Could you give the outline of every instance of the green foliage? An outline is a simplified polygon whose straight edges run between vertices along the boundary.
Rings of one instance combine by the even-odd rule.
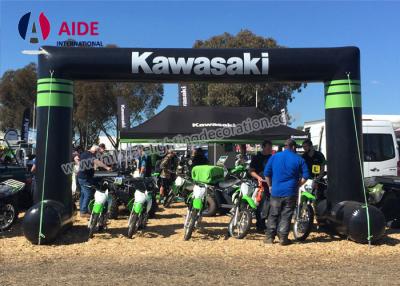
[[[0,129],[4,131],[8,128],[20,128],[22,120],[23,112],[26,107],[32,107],[36,97],[36,84],[37,80],[36,71],[36,65],[33,63],[30,64],[21,69],[13,70],[9,70],[4,73],[0,81]]]
[[[111,136],[115,135],[117,107],[116,102],[117,97],[121,96],[125,97],[132,112],[131,119],[132,125],[136,122],[140,122],[153,115],[155,111],[161,102],[163,94],[163,86],[159,84],[126,83],[92,82],[76,81],[74,88],[75,99],[74,104],[74,122],[75,130],[78,134],[79,144],[83,147],[95,143],[101,131],[107,135],[113,145],[117,146],[118,142],[113,142]]]
[[[248,106],[256,106],[256,89],[258,93],[258,108],[267,114],[271,115],[279,113],[282,108],[286,108],[288,102],[290,102],[294,99],[293,94],[294,91],[299,91],[307,85],[300,83],[283,83],[269,82],[253,84],[234,83],[224,84],[202,83],[189,83],[192,105]],[[193,48],[281,48],[274,39],[258,36],[248,30],[242,30],[235,36],[228,33],[211,37],[210,39],[203,41],[198,39],[194,44]]]
[[[140,122],[153,115],[160,104],[163,96],[163,84],[125,83],[99,82],[76,81],[74,85],[74,99],[73,124],[76,143],[84,147],[97,143],[98,137],[101,131],[106,134],[114,146],[119,145],[111,137],[116,135],[116,120],[117,108],[116,99],[119,95],[125,97],[132,112],[131,123]],[[0,127],[3,131],[7,128],[20,128],[24,109],[28,107],[32,108],[36,98],[37,80],[36,65],[32,63],[21,69],[6,71],[1,78],[0,87]]]

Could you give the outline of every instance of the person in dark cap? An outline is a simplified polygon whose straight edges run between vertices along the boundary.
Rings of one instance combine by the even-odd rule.
[[[268,187],[265,181],[263,172],[268,161],[272,155],[272,142],[268,140],[264,140],[261,145],[262,150],[255,155],[257,156],[252,157],[249,168],[249,172],[250,176],[257,180],[259,184],[263,185],[264,191],[262,194],[262,199],[256,210],[256,227],[258,232],[265,232],[266,229],[265,220],[268,214],[269,208],[269,200],[266,195],[266,192],[268,192]]]
[[[309,172],[306,163],[303,158],[296,153],[296,143],[292,138],[285,141],[285,150],[272,156],[265,167],[264,174],[271,193],[269,214],[267,222],[266,239],[266,243],[272,244],[277,234],[281,245],[289,245],[291,242],[288,238],[291,220],[296,204],[296,196],[299,187],[304,184],[309,177]]]

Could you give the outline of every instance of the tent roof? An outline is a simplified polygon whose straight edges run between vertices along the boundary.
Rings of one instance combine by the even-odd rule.
[[[199,134],[205,129],[208,131],[218,129],[224,127],[230,127],[231,130],[235,129],[239,124],[248,119],[253,119],[270,118],[255,107],[237,107],[205,106],[183,107],[177,106],[168,106],[156,115],[145,122],[133,128],[122,129],[120,133],[121,142],[169,142],[184,143],[171,139],[177,135],[188,136]],[[210,140],[205,140],[200,138],[197,142],[219,142],[246,143],[259,142],[266,139],[273,140],[279,140],[286,139],[292,136],[296,136],[305,137],[305,132],[282,125],[275,126],[237,136],[226,137]],[[168,140],[163,139],[168,138]]]

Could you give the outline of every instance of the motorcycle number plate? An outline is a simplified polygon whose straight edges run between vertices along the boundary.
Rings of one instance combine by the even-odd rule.
[[[321,169],[320,165],[312,165],[312,173],[315,174],[320,174],[320,169]]]
[[[182,177],[178,176],[175,181],[175,185],[179,187],[183,185],[184,183],[184,179]]]
[[[193,197],[196,198],[200,198],[200,199],[204,197],[206,193],[206,188],[204,187],[200,187],[202,186],[195,185],[193,189]]]
[[[250,186],[248,184],[244,183],[242,183],[240,187],[240,188],[242,195],[251,196],[252,192]]]
[[[122,183],[122,179],[124,178],[120,177],[116,177],[114,180],[114,184],[119,185],[123,184]]]
[[[100,204],[104,204],[107,200],[108,196],[108,192],[104,193],[97,191],[96,191],[94,195],[95,202]]]
[[[141,203],[143,204],[146,200],[146,194],[138,190],[136,190],[134,195],[135,201],[135,203]]]

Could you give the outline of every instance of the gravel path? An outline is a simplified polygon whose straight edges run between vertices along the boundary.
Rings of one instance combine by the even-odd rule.
[[[228,217],[203,218],[203,229],[194,233],[192,240],[183,242],[183,217],[185,210],[183,204],[175,204],[171,209],[160,209],[156,219],[151,220],[146,230],[132,240],[125,238],[127,219],[126,215],[110,222],[108,230],[101,234],[96,234],[92,240],[86,241],[86,221],[81,219],[52,246],[33,246],[24,238],[21,228],[21,218],[12,231],[0,234],[0,285],[114,285],[167,285],[180,284],[229,285],[290,285],[294,284],[329,285],[345,284],[350,285],[399,285],[398,274],[400,270],[400,232],[389,231],[387,235],[379,245],[371,247],[331,237],[323,233],[313,233],[306,243],[283,247],[278,244],[264,246],[263,235],[252,233],[242,241],[226,237]]]

